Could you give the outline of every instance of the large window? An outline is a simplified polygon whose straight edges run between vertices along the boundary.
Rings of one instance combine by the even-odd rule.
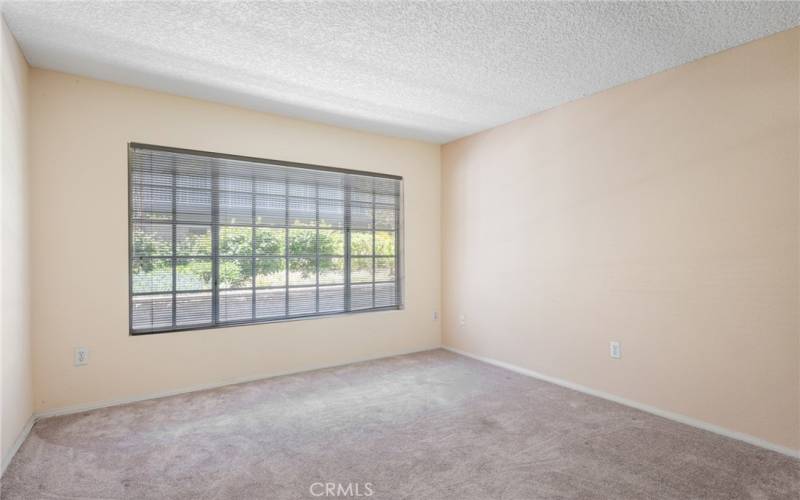
[[[129,145],[130,246],[130,332],[136,334],[204,328],[360,311],[399,308],[401,304],[399,271],[400,267],[401,177],[136,144]]]

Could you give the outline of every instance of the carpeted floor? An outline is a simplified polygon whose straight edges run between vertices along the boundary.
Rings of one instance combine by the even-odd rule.
[[[39,421],[2,478],[2,499],[76,498],[109,499],[272,499],[324,498],[326,483],[338,483],[328,493],[384,499],[477,499],[668,498],[673,499],[800,498],[800,461],[514,373],[441,350],[437,350],[260,381]]]

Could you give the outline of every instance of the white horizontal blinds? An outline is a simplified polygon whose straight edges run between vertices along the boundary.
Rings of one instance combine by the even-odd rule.
[[[130,151],[131,241],[131,331],[146,332],[206,327],[401,306],[398,280],[401,179],[218,156],[132,144]]]

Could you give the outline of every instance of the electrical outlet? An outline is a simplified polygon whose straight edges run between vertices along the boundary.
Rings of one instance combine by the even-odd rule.
[[[82,366],[88,364],[89,356],[89,352],[88,348],[82,347],[76,347],[74,350],[74,366]]]
[[[611,358],[617,359],[621,358],[621,346],[620,342],[616,341],[611,341],[610,344],[610,354]]]
[[[461,326],[465,325],[466,320],[464,315],[463,314],[459,316],[459,323]]]
[[[433,321],[434,321],[438,320],[438,311],[433,311],[432,317]]]

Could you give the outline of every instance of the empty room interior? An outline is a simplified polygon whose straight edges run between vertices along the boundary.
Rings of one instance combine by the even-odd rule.
[[[800,2],[290,1],[93,1],[0,1],[0,336],[0,499],[254,499],[349,498],[448,500],[509,499],[800,499]]]

